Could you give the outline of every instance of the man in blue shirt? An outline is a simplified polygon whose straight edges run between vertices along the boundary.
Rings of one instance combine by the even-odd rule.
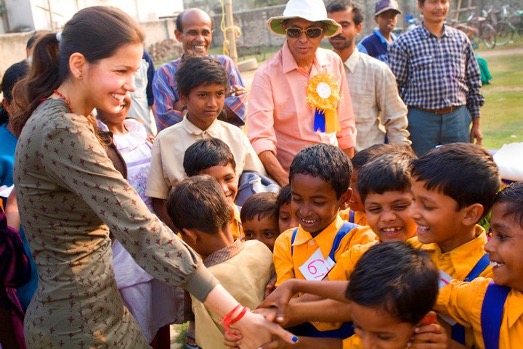
[[[376,4],[374,18],[379,28],[374,29],[373,33],[364,38],[357,46],[359,52],[365,53],[386,63],[388,63],[388,56],[387,52],[390,45],[397,37],[392,33],[397,23],[397,15],[402,13],[396,0],[381,0]]]
[[[413,149],[419,157],[437,145],[455,142],[474,142],[481,145],[482,137],[480,126],[480,108],[484,103],[484,98],[480,92],[481,82],[478,64],[468,37],[462,32],[444,24],[449,8],[449,0],[418,0],[418,6],[423,16],[423,23],[414,29],[400,36],[389,48],[390,66],[396,77],[399,91],[409,110],[408,114],[409,130]]]

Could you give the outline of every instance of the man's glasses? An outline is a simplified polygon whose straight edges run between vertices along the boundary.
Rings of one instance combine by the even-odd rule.
[[[285,29],[286,33],[289,38],[295,38],[295,39],[300,37],[302,33],[305,33],[308,38],[317,38],[321,36],[323,31],[323,28],[313,27],[305,29],[295,28],[287,28]]]

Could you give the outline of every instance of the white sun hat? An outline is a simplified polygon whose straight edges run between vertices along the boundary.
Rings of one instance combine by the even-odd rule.
[[[341,26],[333,20],[327,17],[327,12],[324,4],[322,0],[289,0],[286,6],[282,16],[270,17],[267,22],[268,29],[277,34],[285,35],[286,33],[282,25],[282,21],[293,18],[301,18],[311,22],[323,22],[326,26],[325,37],[330,37],[336,35],[341,30]]]

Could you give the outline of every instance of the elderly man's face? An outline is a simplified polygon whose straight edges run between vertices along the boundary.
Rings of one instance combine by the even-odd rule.
[[[312,22],[299,18],[289,19],[284,28],[287,29],[301,29],[302,31],[299,37],[296,38],[290,37],[288,32],[287,38],[287,42],[290,50],[294,58],[299,65],[302,62],[312,62],[316,51],[319,46],[321,41],[324,36],[324,31],[322,31],[320,36],[313,38],[309,37],[305,31],[310,28],[319,28],[324,29],[323,23],[319,22]]]
[[[182,43],[184,52],[191,52],[198,55],[207,55],[212,41],[212,21],[208,14],[203,11],[195,9],[184,14],[182,18],[182,33],[175,29],[175,34],[178,41]]]

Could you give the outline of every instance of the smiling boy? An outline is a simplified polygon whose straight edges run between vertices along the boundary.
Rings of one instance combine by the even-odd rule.
[[[372,230],[379,238],[379,242],[406,241],[416,234],[416,225],[411,216],[411,209],[413,198],[411,190],[410,163],[414,156],[412,152],[402,151],[397,151],[379,156],[362,167],[357,185],[361,198],[364,204],[368,224]],[[372,242],[367,244],[354,246],[342,254],[328,276],[328,280],[349,280],[356,263],[367,250],[376,243]]]
[[[519,348],[523,342],[523,253],[523,187],[523,183],[514,183],[497,194],[494,200],[491,223],[492,237],[485,246],[493,267],[493,279],[483,278],[478,278],[469,283],[456,280],[440,290],[436,307],[437,311],[449,315],[461,324],[472,328],[474,337],[474,346],[479,349],[490,348],[508,349]]]
[[[186,57],[176,75],[177,84],[181,102],[187,107],[187,113],[181,122],[162,131],[158,135],[153,146],[150,172],[147,184],[146,195],[152,197],[154,211],[165,224],[171,224],[165,208],[165,201],[172,186],[186,177],[183,165],[183,154],[188,147],[199,139],[214,138],[220,139],[228,145],[233,155],[236,165],[235,170],[237,179],[243,170],[248,170],[266,174],[265,170],[245,134],[238,128],[217,119],[223,108],[228,82],[224,69],[220,64],[212,59],[204,57]]]
[[[355,244],[362,244],[377,240],[376,236],[369,228],[361,227],[343,221],[339,215],[340,207],[345,207],[351,195],[351,190],[349,186],[352,167],[350,160],[339,147],[323,144],[306,147],[298,153],[291,164],[289,177],[292,197],[291,206],[299,222],[299,227],[295,229],[290,229],[280,235],[276,240],[274,248],[274,263],[277,275],[277,285],[290,278],[295,278],[311,280],[320,280],[324,278],[342,253]],[[313,336],[320,332],[337,329],[340,325],[321,324],[310,327],[305,334]]]
[[[451,143],[432,150],[420,158],[412,161],[412,191],[414,198],[414,204],[411,211],[412,216],[418,227],[416,236],[408,241],[414,246],[421,248],[429,254],[440,271],[440,285],[448,284],[452,279],[469,281],[479,276],[489,277],[492,272],[488,262],[488,256],[483,249],[488,240],[484,229],[477,224],[491,209],[494,197],[499,189],[500,181],[497,167],[489,153],[479,146],[469,143]],[[471,335],[465,336],[464,330],[453,326],[453,339],[464,344],[471,345]]]

